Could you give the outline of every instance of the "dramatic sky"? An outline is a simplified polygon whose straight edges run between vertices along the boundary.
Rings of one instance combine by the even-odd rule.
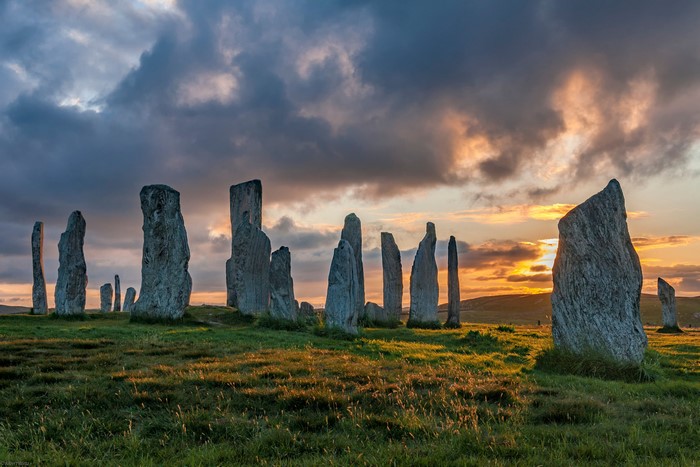
[[[227,1],[123,0],[0,0],[0,304],[31,305],[30,233],[36,219],[45,222],[45,267],[51,307],[57,271],[57,242],[71,211],[80,209],[88,222],[85,244],[89,281],[88,306],[97,307],[99,286],[119,273],[123,287],[139,287],[142,238],[139,190],[144,184],[165,183],[180,191],[191,251],[192,303],[224,303],[224,264],[230,253],[228,186],[257,177],[263,181],[263,223],[274,247],[290,246],[297,298],[323,304],[329,265],[346,213],[355,212],[363,222],[367,298],[381,303],[380,231],[392,231],[401,250],[406,280],[427,220],[436,223],[442,302],[446,296],[446,242],[451,234],[458,238],[462,297],[550,290],[558,220],[572,206],[601,190],[611,178],[618,178],[625,193],[630,231],[644,266],[644,291],[654,293],[656,276],[664,276],[681,295],[700,296],[700,2],[693,0],[468,1],[256,0]]]

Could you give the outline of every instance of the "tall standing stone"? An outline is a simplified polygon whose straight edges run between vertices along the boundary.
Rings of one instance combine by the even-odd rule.
[[[446,324],[449,327],[460,327],[460,291],[458,269],[458,257],[455,236],[450,236],[448,247],[448,314]]]
[[[129,287],[126,291],[123,306],[123,312],[131,312],[135,301],[136,295],[136,291],[133,287]]]
[[[356,268],[358,280],[357,297],[356,302],[358,309],[358,316],[362,317],[364,313],[365,296],[364,273],[362,255],[362,232],[360,219],[353,213],[346,215],[344,222],[344,226],[341,232],[341,239],[347,240],[353,250],[356,264]]]
[[[357,323],[359,319],[357,301],[358,294],[357,290],[359,286],[355,256],[350,243],[341,238],[337,248],[335,248],[329,274],[324,316],[326,328],[342,330],[347,333],[354,334],[358,333]]]
[[[613,179],[603,190],[569,212],[559,222],[559,243],[553,268],[552,317],[552,331],[555,346],[577,354],[593,353],[616,363],[638,365],[642,361],[647,342],[640,316],[640,297],[642,285],[642,272],[639,259],[631,241],[627,225],[624,198],[619,182]]]
[[[396,243],[392,234],[387,232],[381,232],[381,246],[383,277],[383,294],[384,312],[387,317],[388,321],[399,322],[402,310],[403,284],[402,267],[400,251]]]
[[[235,303],[240,312],[246,315],[253,315],[268,311],[270,296],[270,260],[271,248],[270,241],[266,234],[255,225],[247,221],[247,214],[244,220],[239,226],[234,237],[234,248],[235,254],[231,265],[232,275],[232,282],[235,292]]]
[[[83,251],[84,239],[86,228],[86,223],[80,211],[74,211],[69,217],[66,231],[62,234],[58,245],[59,255],[59,263],[58,276],[54,296],[57,316],[79,315],[85,313],[86,289],[88,281],[86,264]]]
[[[297,321],[297,305],[294,296],[293,280],[291,276],[291,257],[289,249],[283,245],[280,249],[272,253],[270,265],[270,314],[273,318]]]
[[[434,223],[428,222],[426,226],[426,234],[420,243],[412,267],[410,281],[410,294],[411,298],[409,316],[409,322],[419,324],[438,323],[438,297],[439,293],[438,282],[438,271],[435,259],[436,233]]]
[[[141,277],[141,288],[138,299],[131,309],[132,317],[156,320],[177,320],[184,316],[185,307],[189,304],[192,283],[188,268],[190,254],[184,222],[180,209],[180,193],[166,185],[150,185],[142,188],[140,195],[141,207],[144,219],[143,227],[144,237]]]
[[[670,284],[660,277],[657,279],[657,286],[658,296],[661,302],[662,307],[663,331],[671,331],[680,332],[680,330],[677,319],[676,306],[675,289]]]
[[[104,313],[105,312],[110,312],[112,308],[113,298],[113,288],[110,283],[106,283],[100,287],[100,311]]]
[[[242,222],[249,222],[259,229],[262,229],[262,185],[260,180],[251,180],[243,183],[230,186],[230,215],[232,242],[232,250],[231,257],[226,263],[227,306],[238,307],[237,291],[234,286],[235,281],[233,267],[237,254],[235,244],[235,238],[238,228]]]
[[[121,295],[120,280],[119,275],[115,275],[114,282],[115,280],[114,291],[114,304],[113,311],[118,312],[116,311],[121,311]]]
[[[43,222],[35,222],[31,237],[32,259],[33,278],[32,295],[32,314],[48,314],[48,305],[46,288],[43,265]]]

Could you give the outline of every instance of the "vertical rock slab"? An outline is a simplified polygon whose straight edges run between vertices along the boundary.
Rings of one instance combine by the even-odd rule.
[[[341,238],[347,241],[353,249],[355,259],[358,282],[357,295],[356,304],[358,308],[358,316],[362,317],[364,310],[365,296],[364,277],[364,273],[362,255],[362,238],[361,221],[354,213],[350,213],[345,217],[344,226],[341,232]]]
[[[114,306],[113,311],[118,312],[116,311],[121,311],[121,293],[120,280],[119,275],[115,275],[114,282],[115,280],[114,291]]]
[[[69,217],[66,231],[62,234],[58,245],[59,255],[59,263],[58,276],[54,294],[56,310],[56,315],[61,316],[77,315],[85,313],[86,289],[88,281],[86,264],[83,250],[86,227],[86,223],[80,211],[74,211]]]
[[[666,332],[681,332],[677,319],[676,306],[675,289],[663,279],[660,276],[657,281],[657,288],[658,294],[662,307],[663,328],[659,331]]]
[[[593,353],[611,361],[623,364],[639,365],[642,361],[647,342],[640,316],[640,298],[642,283],[642,272],[640,262],[629,235],[623,192],[617,180],[612,179],[603,190],[569,212],[559,222],[559,243],[553,268],[552,319],[552,331],[555,346],[577,354]]]
[[[105,312],[110,312],[112,308],[113,298],[113,288],[110,283],[106,283],[100,287],[100,311],[104,313]]]
[[[436,235],[434,223],[428,222],[426,226],[426,234],[419,244],[412,267],[410,281],[410,300],[409,322],[416,324],[438,323],[438,296],[439,292],[438,283],[438,271],[435,257]]]
[[[262,227],[262,185],[260,180],[252,180],[230,186],[230,216],[232,240],[232,250],[231,257],[226,263],[227,306],[238,307],[238,301],[236,291],[234,285],[235,281],[233,267],[236,258],[235,237],[238,228],[242,222],[250,222],[260,230]]]
[[[235,305],[244,315],[254,315],[268,311],[270,296],[270,260],[271,248],[270,241],[266,234],[255,225],[247,221],[247,214],[245,220],[239,226],[234,236],[234,248],[235,254],[231,261],[232,273],[232,285],[235,290]]]
[[[180,193],[167,185],[150,185],[142,188],[140,195],[141,207],[144,219],[143,227],[144,237],[141,277],[141,288],[138,299],[131,309],[132,317],[150,320],[165,321],[181,319],[184,315],[185,308],[189,303],[192,283],[188,268],[190,254],[184,222],[180,209]]]
[[[32,313],[44,315],[48,313],[48,304],[43,265],[43,222],[36,221],[34,225],[31,237],[32,259],[32,272],[33,276],[32,295]]]
[[[392,234],[387,232],[381,232],[381,246],[383,277],[383,307],[388,321],[395,322],[399,322],[402,310],[403,284],[402,267],[400,251],[396,243]]]
[[[454,236],[450,236],[448,244],[448,315],[445,323],[447,327],[460,327],[460,291],[458,269],[458,259],[456,241]]]
[[[135,301],[136,295],[136,291],[133,287],[129,287],[126,291],[123,306],[123,312],[131,312]]]
[[[294,297],[293,280],[291,276],[291,255],[288,247],[282,246],[280,249],[272,253],[271,257],[269,278],[270,286],[270,316],[277,319],[281,319],[293,321],[297,321],[297,304]]]
[[[308,321],[317,321],[316,313],[314,307],[309,302],[302,301],[299,306],[299,318]]]
[[[356,260],[351,244],[342,238],[334,252],[329,273],[327,294],[324,313],[325,327],[329,329],[337,329],[350,334],[357,334],[358,310],[357,304],[359,281],[358,283]]]

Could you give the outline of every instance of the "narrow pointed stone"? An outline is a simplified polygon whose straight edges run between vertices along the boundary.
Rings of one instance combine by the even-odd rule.
[[[428,222],[426,226],[426,234],[419,244],[411,271],[410,284],[410,294],[411,298],[409,316],[409,322],[422,324],[438,322],[438,296],[439,292],[437,264],[435,260],[435,254],[436,236],[434,223]]]
[[[381,246],[383,277],[383,306],[387,321],[396,322],[400,321],[402,309],[403,285],[401,254],[392,234],[387,232],[381,232]]]
[[[121,311],[121,295],[120,280],[119,275],[115,275],[115,280],[114,278],[115,283],[114,288],[114,304],[113,311],[118,312],[116,311]]]
[[[356,302],[358,309],[358,316],[362,317],[364,313],[365,294],[363,262],[362,255],[362,232],[360,219],[353,213],[346,215],[344,222],[344,226],[341,232],[341,239],[347,240],[353,250],[356,264],[356,268],[358,280],[357,297]]]
[[[48,313],[48,304],[43,264],[43,222],[35,222],[33,229],[31,238],[32,258],[33,279],[32,294],[32,313],[44,315]]]
[[[356,301],[358,296],[357,289],[359,285],[357,276],[355,255],[349,242],[341,238],[337,248],[335,248],[329,273],[327,294],[324,313],[325,327],[329,329],[337,329],[350,334],[358,334],[357,324],[359,316]]]
[[[111,311],[112,307],[113,297],[113,289],[112,284],[106,283],[100,287],[100,310],[102,313]]]
[[[255,225],[244,220],[239,226],[234,237],[234,251],[237,252],[231,264],[232,272],[232,284],[235,290],[235,298],[236,306],[240,312],[246,315],[255,315],[268,311],[270,296],[270,260],[271,248],[270,241],[266,234]]]
[[[660,277],[657,279],[657,288],[658,294],[662,307],[663,330],[670,331],[681,332],[677,319],[676,306],[675,289],[670,284]]]
[[[448,313],[447,320],[445,324],[449,327],[460,327],[460,291],[458,269],[458,257],[455,236],[450,236],[448,247]]]
[[[569,212],[559,222],[559,243],[553,268],[552,317],[552,331],[555,346],[580,355],[592,353],[617,363],[637,365],[641,363],[648,342],[640,317],[640,298],[642,283],[642,272],[639,258],[631,241],[627,225],[624,197],[619,183],[613,179],[603,190]]]
[[[185,307],[189,304],[192,283],[188,268],[190,253],[184,221],[180,209],[180,193],[167,185],[150,185],[142,188],[140,193],[141,207],[144,219],[143,227],[144,237],[141,276],[141,287],[139,297],[131,309],[132,317],[156,320],[177,320],[184,316]]]
[[[123,306],[123,312],[131,312],[135,301],[136,295],[136,291],[133,287],[129,287],[126,291]]]
[[[270,316],[277,319],[281,319],[293,321],[297,320],[297,305],[294,295],[293,280],[291,274],[291,255],[288,247],[282,246],[280,249],[272,253],[270,265]]]
[[[77,315],[85,313],[86,289],[88,281],[86,264],[83,250],[86,227],[86,223],[80,211],[74,211],[69,217],[66,231],[62,234],[58,245],[59,255],[59,263],[58,276],[54,294],[56,310],[56,315],[60,316]]]

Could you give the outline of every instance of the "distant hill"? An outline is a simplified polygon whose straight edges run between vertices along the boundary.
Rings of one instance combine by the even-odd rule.
[[[538,319],[542,324],[551,324],[551,310],[550,293],[543,293],[539,294],[516,294],[480,297],[461,301],[461,320],[465,322],[484,323],[537,324]],[[700,297],[677,297],[677,310],[681,327],[700,327]],[[642,293],[641,302],[642,323],[652,325],[661,325],[661,305],[656,295]],[[445,321],[447,305],[443,304],[439,308],[440,320]]]
[[[0,304],[0,315],[5,314],[18,314],[27,313],[31,312],[29,307],[17,306],[4,305]]]

